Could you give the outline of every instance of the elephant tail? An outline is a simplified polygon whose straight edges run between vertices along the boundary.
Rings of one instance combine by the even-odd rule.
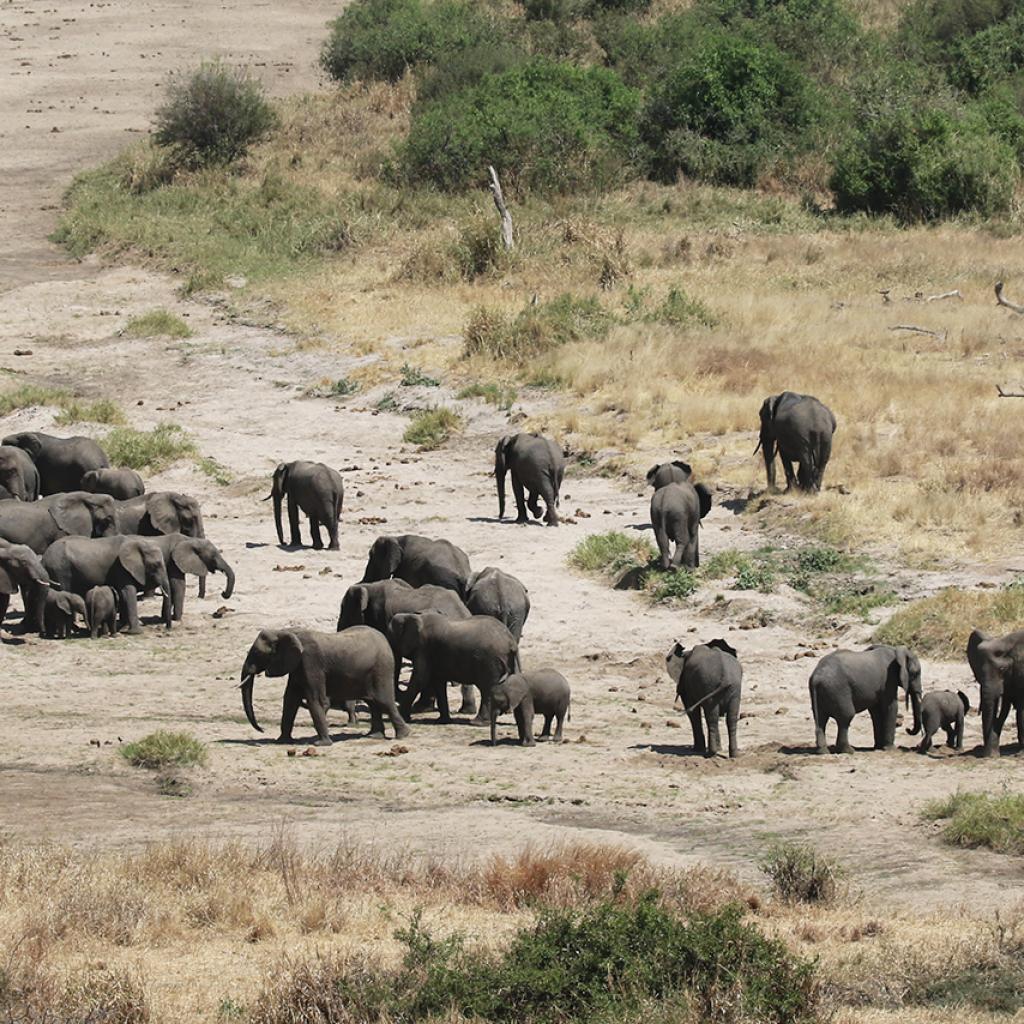
[[[714,690],[702,697],[693,704],[688,707],[684,707],[684,713],[689,714],[695,711],[710,700],[719,696],[729,688],[729,682],[721,685]]]

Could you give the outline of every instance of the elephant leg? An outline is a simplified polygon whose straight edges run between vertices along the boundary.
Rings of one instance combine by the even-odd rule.
[[[810,491],[814,489],[814,479],[810,464],[803,460],[798,463],[798,471],[797,478],[800,489],[806,491]]]
[[[5,593],[0,593],[0,630],[2,630],[4,620],[8,610],[10,599],[10,595]]]
[[[323,542],[320,528],[321,526],[320,520],[315,516],[310,516],[309,520],[312,539],[312,545],[315,550],[323,550]]]
[[[127,584],[122,590],[122,616],[123,622],[127,627],[126,632],[130,635],[139,635],[142,631],[139,619],[136,587]]]
[[[559,519],[557,511],[556,495],[553,487],[550,481],[546,480],[542,484],[540,490],[540,494],[544,502],[546,510],[545,515],[545,523],[550,526],[555,526],[559,525]]]
[[[540,495],[538,491],[530,491],[528,497],[527,506],[534,519],[539,519],[542,513],[540,506]]]
[[[895,748],[895,741],[896,721],[898,714],[898,704],[895,700],[879,709],[878,715],[879,743],[878,749],[891,750]]]
[[[172,615],[173,621],[180,621],[182,617],[186,588],[186,581],[184,575],[171,577],[170,582]],[[168,599],[165,594],[165,601]],[[166,622],[166,613],[164,616]]]
[[[480,687],[480,704],[479,709],[475,717],[471,719],[470,724],[474,726],[489,726],[490,720],[490,689],[486,688]]]
[[[517,523],[522,524],[528,522],[524,488],[522,482],[518,478],[517,474],[514,470],[511,475],[513,491],[517,509]]]
[[[471,685],[465,684],[461,686],[461,696],[462,702],[457,713],[461,715],[476,715],[478,711],[478,704],[476,696],[476,688]]]
[[[854,750],[849,741],[849,730],[852,718],[841,719],[837,718],[837,723],[838,727],[837,738],[836,752],[842,754],[853,754]]]
[[[381,739],[385,738],[382,708],[380,704],[375,700],[368,700],[367,702],[371,719],[371,727],[367,738],[377,738]]]
[[[302,701],[299,689],[289,681],[284,693],[278,742],[287,743],[293,742],[293,730],[295,718]]]
[[[735,758],[739,755],[739,751],[737,737],[737,728],[739,716],[739,700],[734,700],[728,707],[726,715],[726,722],[728,735],[729,753],[730,759]]]
[[[923,754],[928,752],[932,745],[932,733],[927,730],[925,730],[921,741],[917,748],[918,752]]]
[[[946,746],[951,749],[956,749],[956,728],[955,724],[950,726],[945,727],[946,739]]]
[[[677,569],[681,567],[685,559],[686,549],[686,545],[676,540],[671,560],[670,568]]]
[[[301,539],[299,525],[299,512],[297,504],[291,493],[288,493],[287,500],[287,509],[291,538],[290,544],[294,547],[301,547]]]
[[[1016,715],[1017,738],[1018,746],[1018,753],[1024,753],[1024,700],[1015,705]]]
[[[311,697],[308,701],[308,706],[314,725],[315,730],[318,738],[314,741],[314,746],[332,746],[327,717],[327,709],[316,697]]]
[[[695,752],[701,754],[706,753],[706,745],[700,709],[698,709],[688,714],[693,734],[693,741]]]
[[[329,550],[335,551],[340,550],[339,535],[339,526],[337,514],[333,514],[324,521],[329,537]]]
[[[696,529],[691,538],[684,544],[677,546],[677,555],[681,556],[679,562],[687,568],[694,569],[699,567],[699,542]]]
[[[671,547],[671,543],[666,532],[663,527],[655,526],[655,536],[660,555],[660,562],[662,570],[667,570],[672,566]]]
[[[534,717],[534,711],[531,698],[527,698],[517,706],[514,712],[519,733],[520,744],[529,747],[535,746],[534,729],[533,723]]]
[[[554,716],[550,713],[544,713],[544,724],[540,736],[536,738],[542,740],[546,740],[550,738],[552,721]]]
[[[788,459],[780,453],[780,460],[782,463],[786,479],[786,490],[789,491],[793,486],[796,481],[796,477],[794,473],[792,460]]]
[[[447,689],[447,680],[442,677],[439,681],[435,683],[434,689],[435,697],[439,714],[439,723],[446,724],[450,724],[452,720],[451,717]]]
[[[555,715],[556,722],[556,726],[553,738],[553,742],[558,743],[563,743],[563,727],[565,715],[565,711],[561,711]]]
[[[380,701],[379,706],[387,715],[391,722],[395,732],[395,739],[401,739],[407,737],[410,732],[409,727],[401,715],[394,701]]]
[[[344,709],[347,715],[347,724],[358,724],[357,703],[355,700],[344,701]]]
[[[815,745],[816,753],[825,754],[829,752],[826,736],[826,726],[830,716],[815,712]]]
[[[709,704],[704,707],[707,729],[707,756],[714,757],[719,753],[721,745],[719,722],[719,708],[713,704]]]

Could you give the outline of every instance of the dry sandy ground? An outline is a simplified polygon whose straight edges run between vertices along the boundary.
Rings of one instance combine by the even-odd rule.
[[[486,405],[467,404],[468,429],[448,450],[422,455],[402,446],[403,416],[373,413],[373,394],[340,403],[303,397],[309,383],[345,375],[356,359],[324,349],[299,352],[292,339],[230,321],[217,307],[178,300],[172,281],[144,271],[68,264],[43,241],[71,171],[114,153],[129,131],[145,130],[156,84],[166,70],[212,50],[263,63],[271,86],[278,91],[310,85],[327,5],[306,2],[144,3],[120,0],[104,5],[3,2],[0,124],[6,290],[0,297],[0,367],[119,400],[139,428],[170,419],[192,432],[202,452],[227,466],[236,481],[223,488],[184,463],[149,483],[197,494],[207,511],[208,532],[236,568],[239,582],[227,616],[213,619],[220,595],[188,602],[184,622],[169,634],[151,624],[140,638],[10,643],[0,648],[0,826],[18,838],[125,845],[180,834],[269,837],[282,827],[310,841],[362,838],[460,857],[573,835],[627,841],[662,861],[728,864],[750,879],[771,837],[809,838],[847,863],[856,886],[888,907],[1000,906],[1019,893],[1020,868],[1006,857],[946,849],[918,816],[923,801],[964,787],[993,790],[1020,778],[1020,761],[892,753],[820,758],[805,753],[812,736],[805,682],[816,657],[836,642],[804,627],[793,595],[727,594],[724,608],[710,588],[684,609],[649,608],[642,598],[575,575],[565,568],[566,553],[587,532],[644,527],[648,498],[623,482],[568,473],[563,511],[590,514],[557,530],[497,523],[489,456],[507,418]],[[361,576],[367,548],[383,530],[444,536],[465,548],[474,566],[500,565],[528,583],[534,607],[521,647],[526,666],[555,665],[573,682],[574,703],[565,746],[488,746],[482,733],[463,723],[441,728],[420,717],[401,757],[382,756],[393,746],[338,726],[338,741],[323,757],[293,757],[245,723],[236,686],[241,660],[259,627],[295,624],[332,629],[343,590]],[[693,758],[686,724],[674,710],[662,658],[674,638],[701,640],[724,635],[739,649],[746,669],[740,760]],[[322,459],[345,471],[347,495],[340,554],[278,549],[265,495],[272,466],[291,458]],[[187,728],[211,745],[211,759],[185,800],[158,796],[151,778],[122,764],[115,744],[159,728]],[[197,335],[186,342],[126,342],[115,333],[129,316],[161,306],[187,316]],[[719,505],[707,520],[703,552],[763,543],[747,522]],[[276,733],[280,685],[260,679],[255,701],[269,738]],[[925,664],[926,688],[967,682],[966,665]],[[0,432],[51,426],[50,412],[30,409],[0,420]],[[743,630],[741,623],[763,603],[778,612],[780,625]],[[894,584],[922,593],[947,581],[918,575]],[[867,719],[857,722],[853,742],[864,745],[870,737]],[[859,624],[840,639],[863,643],[870,628]],[[311,736],[308,720],[300,717],[296,735]],[[31,347],[32,357],[13,357],[15,347]]]

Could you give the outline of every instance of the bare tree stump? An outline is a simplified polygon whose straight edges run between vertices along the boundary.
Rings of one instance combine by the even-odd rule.
[[[514,248],[513,224],[511,215],[505,203],[499,179],[494,166],[489,166],[490,182],[490,188],[493,200],[500,216],[502,225],[501,229],[502,239],[505,248],[508,252]]]

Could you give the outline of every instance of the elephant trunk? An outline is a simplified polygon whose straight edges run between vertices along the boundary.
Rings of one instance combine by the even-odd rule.
[[[235,573],[228,563],[222,559],[218,563],[217,568],[224,573],[226,580],[226,584],[221,597],[226,600],[232,596],[235,584]]]
[[[204,574],[198,577],[198,596],[200,599],[204,599],[206,595],[206,579]]]
[[[776,482],[775,460],[776,448],[775,440],[766,431],[762,431],[760,437],[760,446],[762,447],[768,487],[774,489]]]
[[[490,705],[490,740],[491,746],[496,746],[496,735],[497,709],[492,698]]]
[[[282,496],[275,487],[275,489],[272,495],[276,529],[280,545],[284,546],[284,539],[282,525]]]
[[[506,502],[506,466],[504,457],[500,448],[495,459],[495,476],[499,508],[499,519],[504,518]]]
[[[243,706],[247,719],[255,730],[262,733],[263,729],[259,726],[254,713],[253,703],[254,675],[250,673],[243,676],[240,688],[242,695]]]
[[[907,729],[908,735],[918,735],[921,731],[921,694],[915,690],[911,690],[908,694],[908,699],[912,706],[913,710],[913,727]]]

